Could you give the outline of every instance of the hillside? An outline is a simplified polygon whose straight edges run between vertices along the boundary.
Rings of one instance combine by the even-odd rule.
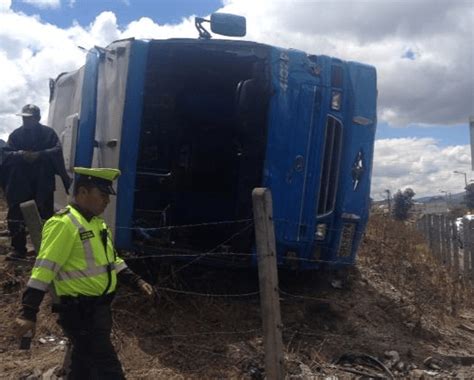
[[[341,274],[324,273],[300,274],[280,273],[283,336],[288,378],[310,379],[333,375],[340,379],[354,377],[392,378],[469,377],[474,361],[474,316],[472,310],[472,292],[466,283],[452,277],[432,259],[419,235],[406,226],[377,215],[372,217],[361,250],[357,267],[350,270],[346,281],[341,281]],[[190,266],[182,270],[177,266],[161,268],[157,281],[163,298],[158,306],[154,306],[126,288],[120,288],[114,306],[114,321],[113,340],[129,379],[175,379],[231,378],[258,379],[264,377],[262,336],[256,272],[213,270]],[[62,355],[61,333],[49,311],[48,302],[44,303],[39,319],[39,327],[31,351],[17,351],[18,342],[10,334],[11,323],[18,311],[21,290],[26,282],[31,263],[20,267],[1,261],[0,370],[2,378],[13,379],[23,378],[36,379],[59,363]]]
[[[439,194],[441,195],[435,195],[418,198],[414,199],[415,202],[422,203],[429,203],[434,202],[445,201],[445,195]],[[449,194],[448,199],[450,204],[453,205],[461,205],[464,199],[465,193],[466,192],[459,192],[461,193]]]

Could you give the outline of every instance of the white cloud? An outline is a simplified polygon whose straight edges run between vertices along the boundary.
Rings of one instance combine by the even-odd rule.
[[[470,164],[470,149],[469,145],[441,147],[438,141],[431,138],[400,138],[398,139],[384,139],[376,141],[372,185],[372,195],[376,200],[384,197],[383,193],[385,189],[389,189],[393,192],[410,186],[416,192],[417,197],[436,194],[441,190],[453,193],[463,192],[465,178],[452,172],[456,170],[469,173],[471,169]]]
[[[94,44],[101,46],[105,46],[115,40],[120,38],[120,32],[117,26],[117,20],[115,14],[112,12],[103,12],[97,16],[94,22],[90,27],[88,32],[90,39],[96,43]]]
[[[39,105],[42,110],[44,123],[47,119],[48,97],[49,96],[48,81],[50,77],[55,77],[62,72],[69,71],[79,68],[84,62],[84,54],[77,46],[90,48],[96,45],[105,46],[117,39],[130,37],[147,38],[193,37],[197,35],[192,18],[183,19],[182,23],[178,25],[158,25],[148,18],[143,18],[129,24],[123,31],[118,28],[116,15],[111,12],[103,12],[97,16],[93,23],[85,27],[75,23],[69,28],[63,29],[42,21],[36,16],[29,16],[9,10],[11,4],[4,0],[0,0],[4,10],[0,16],[0,80],[0,138],[6,139],[9,133],[15,128],[19,126],[20,119],[14,115],[25,103],[34,103]]]
[[[458,124],[466,121],[469,114],[474,113],[474,77],[472,69],[474,65],[474,39],[473,35],[474,3],[462,0],[447,2],[441,0],[391,1],[365,1],[347,0],[302,2],[298,1],[269,1],[232,0],[226,1],[221,11],[238,13],[247,17],[248,33],[246,39],[287,47],[297,48],[311,53],[333,55],[344,59],[360,61],[375,65],[378,71],[379,93],[379,120],[398,126],[420,123],[429,124]],[[89,27],[77,25],[65,30],[57,28],[59,33],[84,46],[105,45],[118,38],[134,37],[145,38],[194,37],[197,33],[194,28],[192,17],[183,19],[179,25],[159,25],[147,16],[132,22],[123,29],[118,28],[115,15],[111,12],[102,12]],[[9,56],[20,53],[24,46],[11,42],[17,40],[12,31],[4,40]],[[40,5],[59,5],[60,0],[25,0]],[[11,4],[10,0],[1,0],[0,9],[8,10]],[[38,22],[34,29],[48,28],[46,24]],[[407,51],[413,52],[413,59],[403,58]],[[21,34],[34,34],[29,30],[16,30]],[[17,15],[27,20],[32,17]]]
[[[374,65],[378,70],[379,104],[379,120],[402,126],[411,123],[424,123],[445,125],[466,122],[468,115],[474,113],[474,2],[461,0],[448,2],[443,0],[385,1],[336,0],[332,1],[285,1],[262,0],[257,2],[246,0],[226,0],[226,10],[247,16],[248,38],[285,47],[292,47],[316,54],[325,54],[349,60],[356,60]],[[411,61],[402,57],[408,49],[416,51],[415,59]]]
[[[180,38],[191,38],[196,37],[198,33],[194,26],[194,17],[184,18],[183,19],[180,24],[176,25],[167,24],[161,25],[157,24],[151,19],[147,17],[143,17],[138,20],[131,22],[122,33],[122,38],[136,37],[134,38],[153,39]]]
[[[58,8],[62,5],[60,0],[22,0],[23,3],[26,3],[34,6],[40,8]]]
[[[379,107],[379,120],[395,125],[420,124],[424,125],[465,123],[469,114],[474,114],[474,6],[472,1],[413,0],[399,1],[369,1],[346,0],[322,1],[227,0],[220,11],[239,14],[247,17],[247,40],[300,49],[312,54],[324,54],[371,64],[378,69]],[[102,12],[90,25],[84,26],[77,23],[65,29],[48,24],[35,17],[13,12],[10,0],[0,0],[0,121],[0,137],[4,137],[20,123],[14,114],[22,105],[30,102],[37,103],[43,109],[43,121],[47,120],[48,90],[48,77],[55,77],[61,72],[74,70],[84,63],[84,55],[77,47],[105,46],[114,40],[128,37],[164,39],[174,37],[197,37],[193,17],[185,18],[177,25],[159,25],[147,16],[118,28],[116,16],[111,12]],[[470,154],[467,145],[445,148],[437,141],[430,139],[389,139],[376,142],[373,184],[373,197],[387,188],[394,190],[410,186],[420,195],[437,193],[441,185],[445,191],[460,192],[463,186],[463,177],[452,173],[453,170],[469,171]],[[60,4],[59,0],[35,1],[37,6]],[[406,52],[413,52],[412,59],[405,58]],[[75,0],[69,0],[69,5],[74,5]]]
[[[117,38],[115,15],[106,13],[99,15],[93,24],[86,28],[75,26],[68,29],[62,29],[50,24],[45,23],[36,17],[28,16],[18,13],[8,11],[0,13],[0,63],[0,119],[0,137],[5,139],[12,130],[19,126],[20,119],[14,115],[25,103],[34,103],[39,105],[43,114],[43,122],[47,121],[48,98],[49,94],[48,79],[56,76],[62,72],[74,70],[84,63],[84,54],[76,45],[84,45],[91,47],[96,44],[103,45],[108,42],[107,38]]]
[[[0,12],[4,12],[9,10],[11,6],[11,0],[0,0]]]

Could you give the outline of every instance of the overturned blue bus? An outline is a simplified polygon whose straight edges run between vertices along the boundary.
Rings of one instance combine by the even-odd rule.
[[[323,264],[338,266],[352,264],[368,218],[370,185],[376,120],[376,71],[372,66],[248,41],[202,38],[196,39],[141,40],[129,39],[114,42],[105,48],[95,47],[88,52],[85,65],[76,71],[62,74],[50,84],[49,125],[56,130],[62,141],[66,166],[71,171],[74,166],[117,167],[123,171],[117,186],[118,194],[104,215],[113,228],[117,248],[156,255],[173,255],[204,254],[205,259],[237,266],[255,265],[251,191],[256,187],[268,187],[272,190],[275,232],[279,265],[302,269],[318,268]],[[62,207],[69,199],[59,189],[55,196],[56,207]]]

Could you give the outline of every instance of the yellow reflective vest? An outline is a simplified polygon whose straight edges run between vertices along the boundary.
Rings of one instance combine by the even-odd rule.
[[[107,266],[111,267],[111,281],[107,294],[115,291],[117,280],[117,273],[126,268],[125,262],[115,254],[110,232],[104,220],[99,217],[93,217],[89,222],[73,206],[67,206],[64,210],[50,218],[43,226],[41,246],[27,286],[45,291],[52,283],[57,296],[99,296],[103,294],[109,282]],[[107,249],[105,249],[101,235],[102,230],[107,230]]]

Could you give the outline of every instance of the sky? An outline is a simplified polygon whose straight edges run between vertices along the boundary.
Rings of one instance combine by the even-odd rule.
[[[9,133],[21,123],[15,114],[26,103],[37,103],[43,111],[43,120],[46,124],[48,105],[48,79],[57,77],[58,73],[75,70],[84,64],[84,52],[76,47],[105,46],[117,39],[130,37],[147,38],[197,37],[193,16],[205,17],[216,11],[238,14],[247,17],[247,40],[270,44],[285,48],[295,48],[314,54],[323,54],[370,64],[376,67],[378,76],[378,121],[372,182],[372,198],[381,199],[386,188],[392,191],[411,187],[419,197],[429,195],[442,195],[442,191],[457,193],[464,191],[464,176],[452,171],[466,172],[467,181],[474,178],[471,168],[468,123],[469,116],[474,114],[474,0],[194,0],[0,0],[0,138],[6,139]]]

